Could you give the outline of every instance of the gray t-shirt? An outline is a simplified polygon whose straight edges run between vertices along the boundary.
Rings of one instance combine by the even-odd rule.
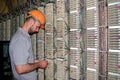
[[[29,63],[34,63],[34,53],[33,55],[31,40],[29,34],[26,32],[21,28],[19,28],[16,32],[14,36],[12,38],[10,42],[9,48],[9,52],[11,60],[12,69],[14,76],[15,79],[20,80],[37,80],[37,74],[36,70],[28,73],[22,74],[18,74],[15,69],[15,65],[21,65]]]

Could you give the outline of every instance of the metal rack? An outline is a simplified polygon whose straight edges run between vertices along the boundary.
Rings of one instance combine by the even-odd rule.
[[[99,56],[98,49],[99,45],[98,40],[99,42],[98,35],[99,37],[98,28],[99,24],[98,23],[98,13],[97,0],[86,0],[86,19],[87,23],[86,21],[87,33],[87,80],[98,80],[98,76],[99,68],[98,70],[99,64]]]
[[[119,45],[120,41],[120,37],[119,39],[120,31],[120,27],[119,29],[120,23],[120,7],[119,9],[120,5],[120,1],[118,0],[112,1],[108,0],[108,80],[119,80],[120,78],[119,74],[120,72],[120,43]]]

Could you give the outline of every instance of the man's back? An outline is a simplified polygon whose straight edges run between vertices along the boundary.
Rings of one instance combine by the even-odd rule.
[[[11,59],[12,70],[14,75],[15,79],[20,80],[37,80],[37,75],[36,71],[34,71],[27,73],[23,74],[19,74],[16,72],[15,65],[22,65],[30,63],[34,63],[34,57],[32,49],[31,40],[29,34],[25,32],[22,28],[19,28],[15,34],[12,38],[10,42],[9,51],[9,52]]]

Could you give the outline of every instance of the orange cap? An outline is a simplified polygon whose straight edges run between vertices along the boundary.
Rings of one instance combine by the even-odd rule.
[[[34,17],[39,21],[40,21],[41,25],[40,28],[45,29],[46,19],[43,13],[39,10],[32,10],[27,13],[31,15]]]

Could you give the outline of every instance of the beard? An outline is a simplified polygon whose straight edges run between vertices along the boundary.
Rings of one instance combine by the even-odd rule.
[[[31,35],[38,33],[39,32],[35,32],[33,28],[34,26],[33,25],[29,28],[28,32],[30,36]]]
[[[36,32],[29,32],[29,35],[32,35],[38,33]]]

